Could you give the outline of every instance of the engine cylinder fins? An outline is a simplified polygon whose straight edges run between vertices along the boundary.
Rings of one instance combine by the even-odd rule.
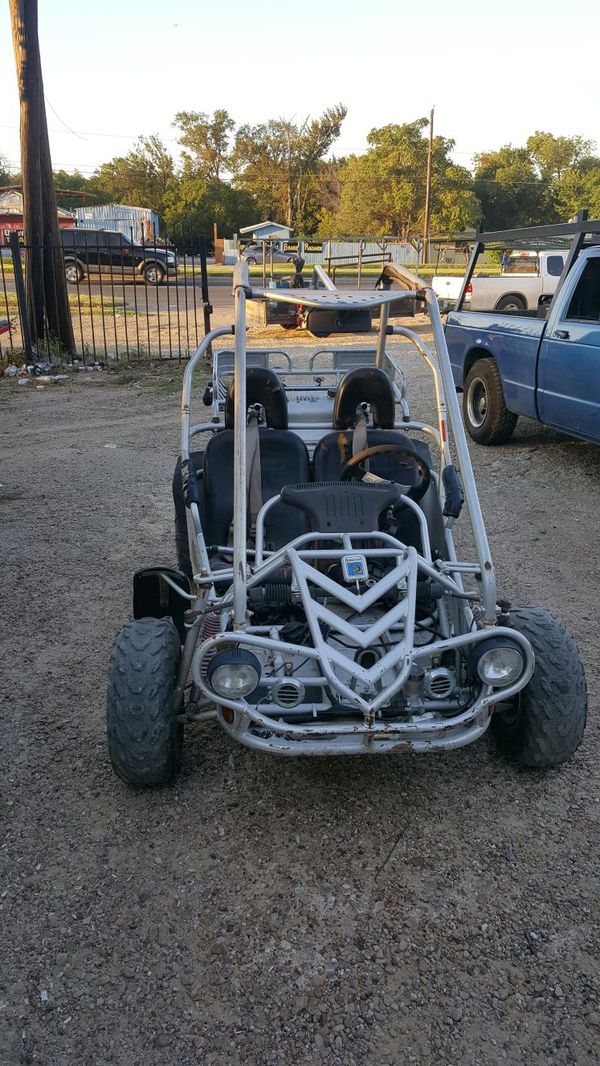
[[[424,693],[427,698],[435,700],[443,700],[452,696],[456,689],[456,681],[454,672],[445,667],[437,667],[425,673],[424,686]]]
[[[271,700],[284,709],[291,709],[296,707],[303,702],[305,695],[305,688],[302,683],[293,678],[284,678],[277,682],[271,689]]]

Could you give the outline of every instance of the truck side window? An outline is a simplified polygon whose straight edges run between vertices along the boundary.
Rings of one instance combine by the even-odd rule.
[[[557,255],[553,256],[549,256],[547,260],[547,275],[559,277],[562,272],[564,264],[564,260],[562,256]]]
[[[588,259],[570,302],[566,318],[588,321],[599,322],[600,318],[600,256]]]

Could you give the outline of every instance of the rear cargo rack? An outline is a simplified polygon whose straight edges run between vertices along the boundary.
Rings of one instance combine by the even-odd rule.
[[[576,259],[583,247],[600,243],[600,219],[588,220],[587,211],[583,210],[578,213],[575,221],[557,224],[496,231],[476,231],[475,241],[469,262],[454,309],[458,311],[462,309],[466,293],[472,279],[479,256],[488,245],[495,244],[505,245],[511,244],[523,247],[542,248],[551,246],[556,244],[557,239],[570,240],[570,246],[563,270],[553,297],[550,307],[552,307]]]

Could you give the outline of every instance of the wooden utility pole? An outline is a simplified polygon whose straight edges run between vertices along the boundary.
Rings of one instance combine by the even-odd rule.
[[[433,137],[434,107],[430,110],[429,133],[429,139],[427,163],[425,209],[423,246],[423,263],[427,261],[429,241],[430,216],[431,200],[432,168],[433,146]]]
[[[67,352],[73,352],[75,345],[65,276],[49,145],[38,34],[38,15],[37,0],[9,0],[13,42],[20,101],[20,135],[23,190],[23,212],[26,253],[26,274],[31,330],[34,341],[44,338],[46,320],[49,334],[57,338]]]

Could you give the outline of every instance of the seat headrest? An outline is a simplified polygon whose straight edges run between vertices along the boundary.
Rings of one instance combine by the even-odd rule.
[[[246,372],[246,386],[247,408],[254,404],[261,404],[265,411],[266,421],[269,428],[284,430],[288,428],[288,422],[287,399],[283,385],[279,377],[273,370],[262,367],[249,367]],[[225,408],[225,428],[233,428],[234,422],[234,379],[232,379],[228,391]]]
[[[395,400],[392,382],[382,369],[374,367],[365,367],[351,370],[344,375],[336,391],[333,415],[333,428],[338,429],[349,429],[355,424],[357,406],[362,403],[368,403],[372,407],[374,427],[393,430],[395,422]]]

